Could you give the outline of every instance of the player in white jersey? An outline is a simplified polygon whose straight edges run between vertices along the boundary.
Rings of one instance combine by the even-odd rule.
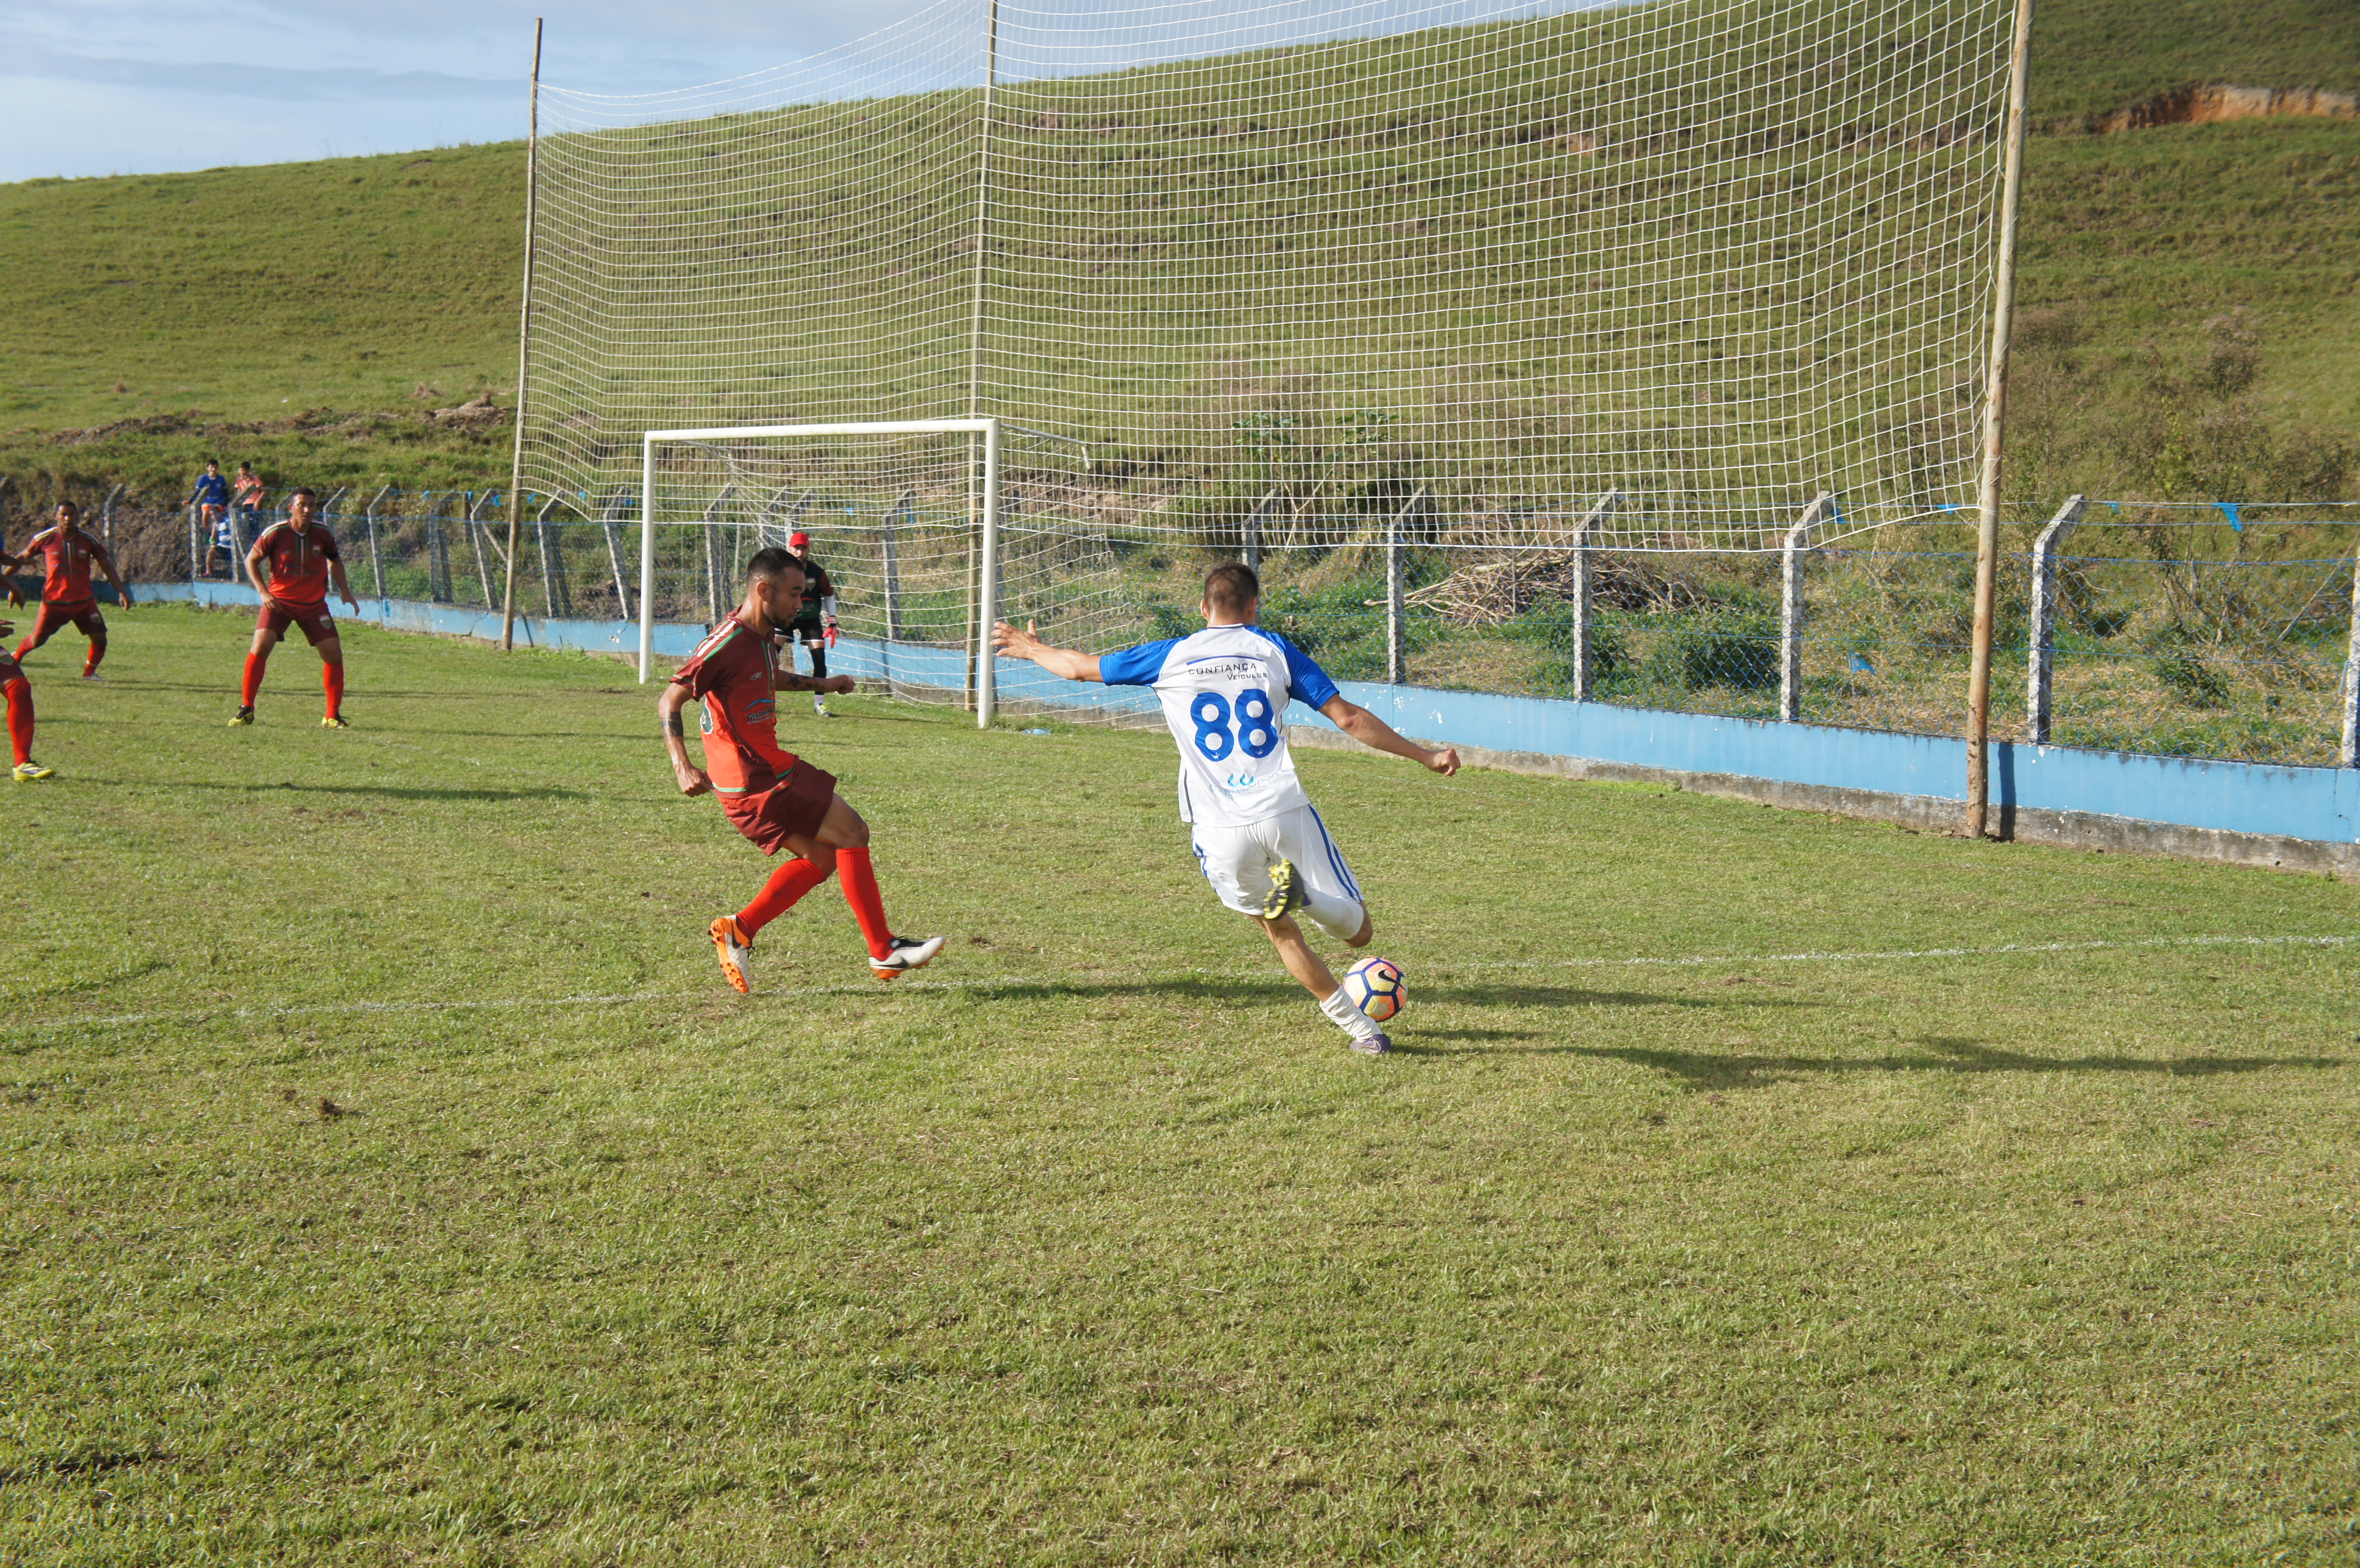
[[[1258,919],[1287,967],[1360,1052],[1382,1053],[1392,1042],[1341,990],[1327,964],[1306,942],[1295,912],[1352,948],[1366,945],[1373,925],[1360,887],[1297,779],[1283,719],[1289,701],[1302,701],[1366,746],[1411,759],[1446,777],[1460,767],[1455,749],[1421,747],[1343,696],[1323,670],[1284,637],[1257,627],[1259,583],[1251,569],[1232,562],[1207,574],[1201,606],[1205,630],[1100,657],[1051,647],[1027,628],[999,623],[993,636],[1000,652],[1033,662],[1065,680],[1151,686],[1155,691],[1180,755],[1179,804],[1203,872],[1226,907]]]

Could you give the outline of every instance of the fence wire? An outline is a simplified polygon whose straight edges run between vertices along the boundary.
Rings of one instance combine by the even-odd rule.
[[[1867,537],[1874,548],[1796,548],[1790,617],[1786,550],[1697,549],[1668,529],[1647,550],[1491,543],[1483,518],[1294,517],[1243,534],[1177,528],[1043,475],[1018,475],[1003,492],[1000,610],[1059,643],[1098,652],[1194,629],[1203,571],[1246,545],[1263,576],[1262,623],[1290,637],[1338,678],[1925,735],[1960,735],[1968,705],[1975,561],[1964,525],[1887,527]],[[2100,505],[2050,539],[2051,614],[2038,625],[2039,524],[2010,525],[1998,577],[1991,713],[1994,738],[2170,756],[2332,767],[2344,758],[2360,507],[2134,507]],[[950,651],[918,678],[887,670],[893,691],[921,700],[963,701],[978,644],[978,528],[962,483],[804,485],[788,503],[759,486],[666,512],[697,517],[656,529],[655,619],[710,625],[737,603],[751,552],[803,530],[835,583],[842,633],[865,641]],[[329,510],[357,593],[497,611],[505,586],[507,520],[499,497],[408,494]],[[520,534],[516,604],[524,615],[611,623],[639,616],[640,525],[635,492],[531,499]],[[191,575],[224,568],[191,533]],[[241,540],[272,518],[244,519]]]

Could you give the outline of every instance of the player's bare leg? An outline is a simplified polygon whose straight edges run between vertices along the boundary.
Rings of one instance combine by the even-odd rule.
[[[1369,1054],[1381,1054],[1391,1049],[1390,1038],[1345,995],[1325,961],[1308,946],[1299,926],[1290,914],[1259,920],[1291,975],[1315,997],[1323,1011],[1349,1035],[1353,1051]],[[1368,922],[1364,916],[1361,942],[1366,942]]]
[[[834,796],[815,835],[790,835],[786,843],[804,860],[839,874],[840,884],[870,953],[872,972],[880,979],[888,980],[926,965],[940,951],[945,939],[939,935],[921,940],[891,934],[869,853],[869,831],[863,818],[838,794]]]

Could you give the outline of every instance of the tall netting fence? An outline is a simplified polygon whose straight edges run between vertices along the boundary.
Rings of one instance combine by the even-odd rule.
[[[1556,497],[1616,489],[1630,524],[1733,548],[1829,489],[1861,527],[1929,517],[1972,499],[2012,6],[2005,0],[1668,0],[1619,7],[1480,0],[1299,0],[1137,7],[949,0],[831,53],[702,88],[618,99],[543,88],[526,483],[562,495],[632,484],[642,431],[721,425],[991,416],[1088,441],[1095,485],[1180,522],[1217,528],[1273,506],[1295,518],[1381,520],[1422,487],[1438,512],[1542,543]]]

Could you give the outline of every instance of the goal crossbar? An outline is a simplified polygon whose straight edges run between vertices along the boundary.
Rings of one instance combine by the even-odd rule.
[[[645,431],[642,440],[640,571],[638,676],[642,685],[652,679],[656,583],[656,463],[661,448],[720,441],[894,435],[967,434],[980,438],[983,456],[973,696],[978,728],[989,728],[994,718],[996,683],[990,630],[999,615],[1000,480],[1003,430],[1054,440],[1071,440],[1007,425],[996,416],[901,421],[849,421],[713,427]]]

